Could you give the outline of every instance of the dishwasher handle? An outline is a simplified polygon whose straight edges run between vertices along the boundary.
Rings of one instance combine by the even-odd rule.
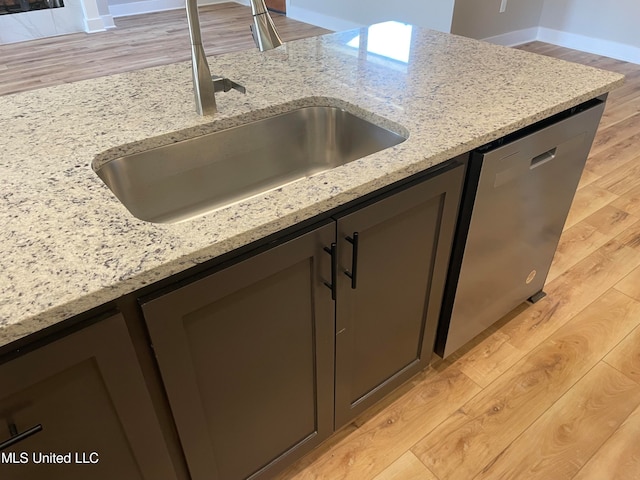
[[[556,156],[557,147],[555,147],[541,154],[534,157],[531,161],[530,165],[530,169],[533,169],[546,163],[554,159]]]

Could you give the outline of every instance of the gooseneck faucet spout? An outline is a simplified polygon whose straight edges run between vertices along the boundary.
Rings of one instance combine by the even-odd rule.
[[[214,87],[210,71],[202,43],[201,32],[198,11],[197,0],[186,0],[186,9],[191,45],[192,69],[194,94],[197,113],[201,115],[213,115],[217,110],[214,92]]]
[[[186,9],[191,45],[192,70],[194,94],[197,113],[201,115],[212,115],[217,112],[215,96],[215,91],[227,91],[232,88],[245,93],[245,88],[228,79],[219,77],[212,78],[202,43],[197,0],[186,0]],[[251,30],[256,46],[262,51],[275,48],[283,44],[263,0],[250,0],[252,9],[253,23]]]
[[[267,10],[264,0],[250,0],[251,4],[253,19],[253,23],[250,27],[255,42],[260,51],[263,51],[275,48],[283,44],[283,43]]]

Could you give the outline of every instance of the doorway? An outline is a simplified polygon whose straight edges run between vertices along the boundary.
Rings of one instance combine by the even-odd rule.
[[[279,13],[286,14],[286,0],[265,0],[265,3],[268,9],[275,12]]]

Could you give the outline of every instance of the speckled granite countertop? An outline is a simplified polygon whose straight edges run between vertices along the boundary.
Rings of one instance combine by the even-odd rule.
[[[494,139],[615,88],[624,80],[620,75],[437,32],[414,28],[406,64],[345,45],[360,32],[355,31],[296,41],[264,54],[254,51],[210,57],[212,73],[229,77],[247,88],[246,96],[234,91],[217,95],[219,113],[215,119],[194,114],[189,63],[175,64],[18,94],[0,97],[0,122],[2,129],[0,163],[0,346],[251,242],[472,149]],[[215,123],[237,116],[248,118],[279,112],[284,104],[337,102],[333,99],[389,120],[410,135],[408,140],[396,147],[286,186],[281,189],[179,224],[151,224],[136,219],[125,209],[93,172],[90,164],[98,154],[114,147],[185,129],[188,135],[217,128]]]

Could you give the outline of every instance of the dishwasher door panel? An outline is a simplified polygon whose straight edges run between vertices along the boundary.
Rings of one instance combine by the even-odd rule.
[[[596,106],[515,140],[482,153],[474,152],[470,161],[480,163],[469,171],[480,171],[477,181],[471,179],[471,191],[477,185],[475,195],[467,194],[466,207],[472,211],[467,225],[459,225],[454,249],[462,251],[458,276],[454,264],[450,270],[447,291],[436,344],[436,353],[445,358],[530,297],[542,290],[604,107],[604,102]]]

